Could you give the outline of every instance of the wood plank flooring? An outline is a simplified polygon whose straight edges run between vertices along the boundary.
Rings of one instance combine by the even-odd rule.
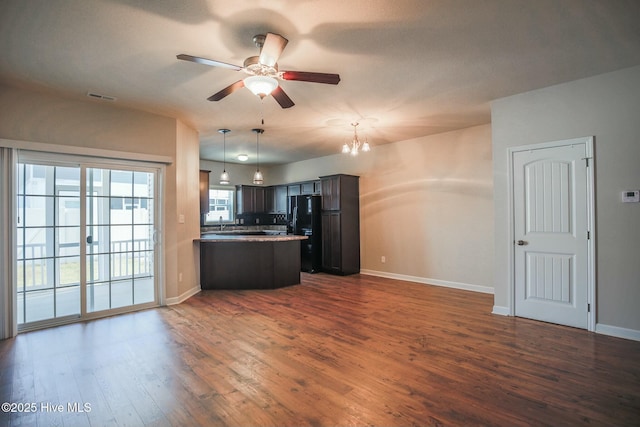
[[[302,274],[302,285],[274,290],[252,291],[204,291],[180,305],[21,334],[17,338],[0,342],[0,401],[36,405],[34,413],[0,413],[0,426],[454,426],[640,426],[640,343],[560,326],[490,314],[494,298],[488,295],[360,275],[344,277]]]

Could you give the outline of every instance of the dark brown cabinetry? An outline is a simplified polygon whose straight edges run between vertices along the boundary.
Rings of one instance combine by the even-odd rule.
[[[301,189],[300,184],[289,184],[288,187],[288,196],[292,196],[301,195]]]
[[[322,201],[322,243],[323,249],[322,266],[324,272],[344,275],[358,273],[360,269],[360,243],[359,220],[359,177],[350,175],[336,175],[321,177]]]
[[[200,279],[202,289],[269,289],[292,285],[300,283],[301,260],[300,255],[300,240],[274,241],[225,241],[219,242],[202,239],[200,243]]]
[[[300,184],[301,190],[301,194],[304,195],[309,195],[320,194],[321,192],[321,181],[307,181],[309,182],[304,182]]]
[[[271,186],[265,188],[265,207],[267,213],[278,214],[285,214],[287,210],[287,186]]]
[[[263,187],[241,185],[236,187],[236,196],[237,214],[254,213],[263,213],[266,211],[265,198],[265,188]]]
[[[201,223],[205,222],[204,221],[204,217],[209,211],[209,177],[210,171],[204,170],[199,170],[199,187],[200,203],[200,207]]]

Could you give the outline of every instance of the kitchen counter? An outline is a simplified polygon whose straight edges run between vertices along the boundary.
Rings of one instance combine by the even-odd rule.
[[[250,232],[238,231],[226,232],[215,232],[203,233],[197,241],[206,242],[269,242],[305,240],[308,236],[290,235],[265,232]]]
[[[300,242],[307,236],[265,234],[229,232],[202,233],[201,239],[194,239],[200,248],[200,283],[202,289],[270,289],[293,285],[300,283],[301,258]]]

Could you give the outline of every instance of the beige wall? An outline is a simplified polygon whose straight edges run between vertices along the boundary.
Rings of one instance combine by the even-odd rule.
[[[199,160],[198,136],[196,132],[174,119],[134,110],[118,108],[117,104],[103,103],[90,100],[81,101],[58,97],[51,94],[37,92],[0,85],[0,138],[69,146],[73,146],[132,153],[132,159],[137,153],[169,157],[173,162],[166,167],[163,197],[164,232],[162,237],[164,245],[165,297],[176,300],[198,286],[194,269],[193,243],[188,240],[199,234],[198,164]],[[178,225],[178,212],[185,213],[185,224]],[[178,284],[179,265],[183,275],[183,282]]]
[[[640,66],[555,86],[498,100],[492,104],[492,118],[495,207],[495,301],[496,307],[510,307],[509,292],[509,239],[507,153],[507,147],[587,136],[595,136],[596,222],[596,241],[597,331],[640,339],[640,274],[638,268],[640,261],[640,204],[622,204],[620,192],[640,188]]]
[[[371,152],[361,154],[356,158],[341,154],[290,164],[265,171],[265,177],[275,184],[313,179],[323,175],[343,173],[360,175],[361,237],[361,260],[363,272],[491,292],[493,285],[493,209],[492,186],[491,131],[489,124],[456,131],[396,143],[374,146]],[[386,263],[381,262],[381,256],[386,256]]]
[[[187,295],[193,292],[194,288],[199,288],[199,248],[192,241],[200,237],[199,160],[199,136],[197,132],[178,121],[176,139],[176,189],[175,194],[167,191],[166,196],[175,195],[176,200],[174,205],[170,202],[170,198],[166,201],[167,211],[170,206],[175,206],[174,215],[168,215],[167,223],[173,222],[175,229],[177,256],[172,258],[167,257],[167,267],[175,267],[175,271],[171,268],[167,268],[166,282],[168,293],[173,296],[180,296]],[[177,284],[177,292],[170,292],[172,284]],[[179,220],[184,215],[184,224]]]

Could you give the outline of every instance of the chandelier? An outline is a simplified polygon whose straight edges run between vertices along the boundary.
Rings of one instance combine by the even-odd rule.
[[[365,136],[364,142],[360,140],[357,133],[357,127],[360,123],[350,123],[354,128],[354,135],[351,143],[345,143],[342,148],[342,153],[350,154],[354,156],[358,154],[361,149],[364,153],[370,151],[370,146]]]

